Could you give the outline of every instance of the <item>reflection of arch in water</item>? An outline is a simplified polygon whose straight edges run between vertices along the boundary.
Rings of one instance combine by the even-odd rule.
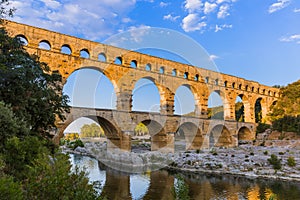
[[[132,199],[142,199],[142,198],[147,192],[149,188],[150,184],[150,179],[149,177],[142,174],[133,174],[131,175],[130,176],[130,193],[132,197]]]
[[[209,136],[209,146],[210,148],[215,147],[230,147],[234,146],[233,143],[233,139],[230,132],[226,126],[221,124],[214,126],[211,130]]]

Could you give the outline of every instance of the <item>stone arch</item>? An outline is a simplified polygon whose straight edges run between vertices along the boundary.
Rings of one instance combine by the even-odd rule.
[[[185,79],[189,79],[189,73],[188,72],[184,72],[183,78]]]
[[[165,74],[165,67],[163,66],[161,66],[159,70],[160,75],[161,74]]]
[[[194,81],[199,81],[199,74],[196,74],[194,77]]]
[[[149,112],[150,111],[154,112],[158,112],[160,111],[161,101],[161,92],[159,87],[153,78],[151,77],[145,76],[147,77],[142,77],[139,79],[134,83],[132,85],[134,88],[131,89],[132,93],[132,110],[135,111],[145,111]],[[144,94],[139,94],[139,93],[142,91],[143,93]],[[149,98],[145,97],[149,94]],[[137,95],[134,93],[136,93],[140,95]],[[157,97],[157,93],[158,95],[158,100]],[[140,104],[140,105],[137,104],[141,103]]]
[[[59,141],[59,139],[63,137],[65,129],[72,123],[76,121],[78,119],[83,117],[88,118],[94,121],[100,125],[104,131],[105,134],[108,140],[107,148],[110,149],[121,148],[121,144],[120,141],[122,132],[116,124],[108,119],[102,116],[97,116],[96,112],[92,110],[91,109],[91,113],[82,112],[78,111],[76,113],[76,110],[73,116],[72,111],[71,109],[71,113],[68,116],[67,120],[65,121],[64,121],[63,125],[59,127],[59,130],[58,135],[55,135],[55,140]]]
[[[83,48],[85,49],[80,50],[80,57],[83,58],[89,59],[90,58],[90,54],[88,50],[89,49]]]
[[[51,45],[49,41],[47,40],[41,40],[39,43],[39,48],[42,49],[47,50],[51,50]]]
[[[174,69],[172,71],[172,76],[176,77],[177,75],[177,71],[178,70]]]
[[[193,86],[189,84],[183,84],[179,86],[178,86],[175,91],[174,106],[174,110],[176,114],[181,114],[179,115],[187,114],[191,114],[194,116],[198,116],[200,112],[201,109],[200,104],[200,98],[198,95],[197,89]],[[194,108],[193,110],[189,110],[189,112],[185,112],[183,113],[178,111],[181,110],[182,112],[182,107],[177,103],[184,105],[182,106],[186,105],[186,102],[181,102],[186,100],[188,99],[182,100],[184,99],[180,99],[180,96],[176,95],[179,89],[183,87],[185,88],[189,91],[193,98],[193,102]],[[187,99],[189,94],[186,94],[185,97]],[[190,100],[189,98],[188,101]],[[178,102],[179,100],[180,102]]]
[[[70,46],[71,45],[65,44],[63,45],[62,45],[61,49],[61,53],[68,54],[66,55],[71,55],[72,54],[72,50]]]
[[[219,119],[224,120],[227,115],[230,115],[230,104],[226,102],[225,93],[219,90],[211,90],[209,94],[207,100],[207,104],[211,113],[211,117],[208,118],[215,119]]]
[[[259,97],[255,99],[254,104],[255,121],[256,123],[263,122],[264,122],[265,118],[266,118],[268,110],[268,106],[267,103],[265,99],[261,97]]]
[[[145,70],[147,71],[151,71],[151,64],[149,62],[147,65],[146,63]]]
[[[233,139],[230,132],[226,126],[222,124],[217,124],[219,125],[214,126],[209,133],[209,148],[216,147],[230,147],[234,146],[233,141]]]
[[[20,34],[14,37],[17,38],[21,41],[24,46],[27,46],[29,42],[26,36],[22,34]]]
[[[243,112],[239,114],[242,114],[242,118],[244,119],[240,120],[238,119],[241,119],[237,114],[238,111],[235,109],[235,117],[236,121],[247,122],[253,122],[252,118],[253,118],[251,110],[251,107],[248,96],[244,94],[238,94],[235,99],[237,99],[239,96],[241,100],[243,105],[242,104],[243,108],[240,109],[239,112]],[[236,109],[237,103],[237,102],[235,102],[235,107]]]
[[[143,123],[148,129],[151,139],[151,151],[163,151],[163,148],[167,148],[168,142],[168,137],[167,133],[166,133],[163,125],[159,122],[155,120],[151,119],[146,119],[142,121],[139,123]]]
[[[132,60],[130,64],[130,67],[135,68],[139,67],[138,66],[138,64],[136,60]]]
[[[248,142],[253,140],[254,138],[255,140],[255,133],[251,132],[251,131],[248,127],[245,126],[241,127],[238,131],[237,136],[238,134],[238,143],[241,144],[247,141],[248,141]]]
[[[122,57],[119,56],[115,58],[114,64],[121,65],[123,64],[123,60]]]
[[[73,101],[72,97],[73,98],[78,96],[75,95],[83,95],[80,91],[84,91],[85,98],[84,102],[88,102],[87,98],[94,98],[94,106],[96,107],[108,109],[116,109],[116,95],[118,91],[118,87],[116,83],[109,73],[107,73],[100,68],[92,66],[85,66],[76,69],[69,74],[66,78],[66,80],[63,86],[63,92],[70,96],[70,100]],[[87,72],[89,77],[84,78],[85,73],[81,74],[80,70],[94,70],[98,73],[93,73],[92,77],[89,76],[93,72]],[[82,81],[86,81],[83,79],[88,79],[88,85],[84,85],[79,82]],[[101,102],[95,101],[100,98],[103,99]],[[77,98],[78,102],[80,102],[80,97]],[[92,89],[94,93],[89,93]],[[102,90],[99,93],[99,87]],[[105,87],[100,84],[104,83]],[[90,107],[92,105],[84,105]],[[76,106],[81,106],[80,103]],[[106,95],[105,97],[102,95]],[[92,103],[91,101],[88,103]]]
[[[191,122],[184,122],[186,123],[182,123],[177,130],[174,137],[175,142],[174,143],[174,148],[175,152],[178,151],[192,150],[201,149],[203,144],[204,139],[202,136],[201,131],[197,125]]]
[[[105,62],[107,62],[107,58],[106,54],[102,52],[103,53],[99,53],[98,56],[98,61]]]

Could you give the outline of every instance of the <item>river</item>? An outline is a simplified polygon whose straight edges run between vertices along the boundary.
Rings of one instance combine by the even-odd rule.
[[[300,182],[289,182],[269,180],[257,179],[252,180],[241,177],[237,177],[224,175],[220,176],[216,175],[198,174],[182,174],[174,173],[163,170],[148,172],[141,174],[130,174],[113,170],[105,167],[95,159],[85,156],[70,154],[70,160],[72,165],[88,171],[90,181],[100,181],[101,185],[99,192],[109,200],[127,200],[134,199],[132,200],[146,199],[144,200],[174,199],[174,185],[178,186],[178,176],[182,177],[184,181],[184,187],[188,189],[188,195],[190,199],[201,200],[241,200],[245,199],[250,200],[255,200],[259,199],[268,200],[300,200]]]

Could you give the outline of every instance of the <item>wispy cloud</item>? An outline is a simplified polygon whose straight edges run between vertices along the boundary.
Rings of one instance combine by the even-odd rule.
[[[213,30],[216,26],[216,32],[223,30],[225,28],[232,28],[228,25],[224,26],[219,26],[214,24],[210,24],[216,20],[209,20],[214,18],[218,19],[222,19],[222,20],[230,15],[230,11],[232,6],[237,0],[186,0],[184,3],[184,10],[187,11],[187,15],[182,19],[182,27],[184,31],[188,32],[201,30],[202,33],[206,30]],[[206,28],[204,27],[209,27],[208,29]]]
[[[219,18],[224,18],[230,15],[229,11],[230,7],[228,4],[223,4],[225,5],[220,6],[219,11],[217,15],[218,18],[221,19]]]
[[[230,24],[231,25],[227,24],[222,24],[224,25],[216,25],[215,28],[215,32],[218,32],[224,30],[222,29],[231,28],[234,26]]]
[[[162,2],[160,2],[159,6],[163,8],[164,7],[168,7],[166,6],[170,5],[170,3]]]
[[[211,61],[213,61],[219,58],[217,55],[211,54],[209,57]]]
[[[300,12],[300,9],[296,9],[295,7],[294,12],[296,13]]]
[[[268,12],[271,13],[273,13],[282,9],[286,7],[290,4],[290,0],[276,0],[278,1],[269,6]]]
[[[115,33],[117,29],[131,21],[127,14],[135,7],[136,0],[129,0],[125,1],[121,0],[102,0],[101,2],[92,0],[87,0],[83,1],[79,0],[69,1],[47,0],[14,0],[10,2],[17,10],[13,20],[24,23],[68,34],[76,35],[82,37],[93,40],[99,40]]]
[[[175,21],[179,18],[181,17],[179,16],[173,16],[170,14],[163,16],[163,19],[166,20]]]
[[[285,36],[280,38],[279,40],[282,42],[297,42],[295,43],[300,44],[300,34],[293,34],[295,35]]]
[[[185,17],[182,21],[182,27],[185,32],[190,32],[198,30],[200,30],[206,26],[208,25],[203,21],[201,21],[201,19],[198,15],[193,13],[194,14],[190,14]]]

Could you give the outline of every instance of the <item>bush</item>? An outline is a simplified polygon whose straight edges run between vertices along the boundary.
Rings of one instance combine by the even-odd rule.
[[[295,157],[290,156],[290,158],[289,156],[287,162],[288,166],[292,167],[296,166],[296,162],[294,158]]]
[[[258,123],[258,125],[256,129],[256,133],[262,133],[266,131],[266,130],[271,128],[271,125],[263,123],[259,122],[261,123]]]
[[[188,185],[184,182],[184,178],[183,177],[178,175],[179,176],[176,176],[177,181],[176,181],[174,185],[173,192],[174,199],[179,200],[188,200],[190,199],[189,194],[189,189]]]
[[[68,148],[70,148],[74,150],[75,149],[78,147],[84,147],[84,143],[79,139],[77,139],[73,141],[68,144]]]
[[[264,151],[263,153],[264,155],[268,155],[268,151]]]
[[[268,160],[268,161],[272,166],[273,164],[273,168],[276,170],[280,170],[282,166],[281,164],[281,160],[277,158],[279,157],[275,156],[277,155],[271,154],[271,156]]]

